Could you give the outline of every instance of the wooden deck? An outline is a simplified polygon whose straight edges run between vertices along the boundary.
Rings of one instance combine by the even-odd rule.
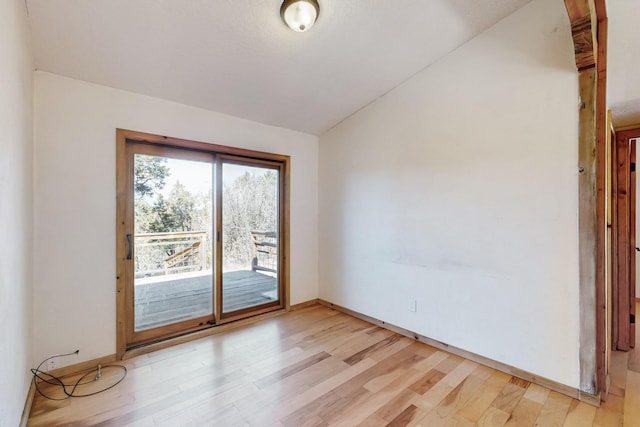
[[[136,323],[135,327],[136,331],[144,330],[198,317],[205,316],[212,313],[212,275],[205,275],[161,281],[139,285],[135,286],[135,315]],[[240,309],[260,305],[277,299],[277,282],[276,278],[257,272],[245,270],[223,273],[223,312],[227,313]]]

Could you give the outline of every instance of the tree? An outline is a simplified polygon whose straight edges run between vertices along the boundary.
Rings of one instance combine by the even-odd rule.
[[[160,191],[165,185],[165,180],[170,174],[170,168],[163,164],[164,159],[147,156],[136,156],[136,191],[135,234],[190,232],[210,232],[213,226],[212,219],[212,203],[213,189],[201,194],[193,194],[178,180],[169,193]],[[222,234],[224,261],[226,267],[250,266],[254,253],[254,247],[251,237],[250,231],[278,232],[278,175],[276,171],[265,169],[250,168],[230,182],[226,181],[223,189],[222,220]],[[145,252],[140,248],[135,257],[149,270],[159,269],[163,258],[166,254],[178,252],[182,249],[171,242],[171,247],[164,245],[145,247]],[[207,255],[206,265],[211,266],[212,243],[208,233],[206,241],[202,248]]]
[[[168,161],[164,158],[144,155],[135,155],[134,166],[134,194],[137,199],[142,199],[156,195],[158,190],[162,190],[165,185],[165,179],[170,175],[170,171],[169,167],[165,165]]]
[[[136,235],[137,234],[150,232],[150,223],[154,217],[153,208],[150,201],[157,197],[160,196],[159,191],[165,187],[165,180],[171,173],[165,158],[138,154],[134,155],[134,193],[135,201],[134,205],[135,213],[135,223],[134,227]]]
[[[161,193],[155,194],[152,200],[146,200],[142,199],[136,202],[136,234],[146,234],[146,245],[140,247],[136,252],[136,271],[151,271],[153,275],[167,267],[164,263],[168,258],[188,248],[193,248],[196,242],[201,243],[195,252],[191,252],[189,256],[194,258],[180,258],[174,266],[182,268],[191,266],[196,269],[206,269],[211,268],[212,256],[212,246],[210,235],[194,234],[183,236],[169,236],[161,237],[152,235],[157,233],[204,232],[211,229],[211,190],[206,194],[193,195],[183,184],[177,181],[166,197]],[[190,264],[193,259],[197,260],[194,264]]]
[[[193,221],[198,217],[202,216],[203,212],[203,206],[199,206],[196,198],[178,181],[174,186],[166,200],[162,195],[158,195],[150,210],[151,218],[148,223],[146,232],[156,233],[163,232],[191,231],[195,230],[194,226],[196,222],[200,224],[204,221]]]
[[[254,173],[246,172],[238,177],[230,184],[223,187],[223,241],[225,261],[230,264],[248,264],[253,256],[253,245],[250,235],[250,231],[277,231],[278,193],[278,177],[275,171],[267,170],[261,173]]]
[[[173,216],[170,211],[169,203],[160,193],[157,197],[153,205],[145,209],[148,221],[144,226],[143,232],[148,233],[157,233],[177,231],[177,224]]]

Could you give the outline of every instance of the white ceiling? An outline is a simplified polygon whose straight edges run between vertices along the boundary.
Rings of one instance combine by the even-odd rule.
[[[320,0],[321,11],[317,24],[307,33],[296,33],[287,28],[279,16],[280,0],[27,0],[37,69],[208,109],[268,124],[315,134],[320,134],[520,7],[530,0]]]
[[[640,124],[640,0],[613,0],[607,2],[607,10],[609,25],[608,61],[607,68],[608,90],[608,103],[612,111],[614,125],[621,126]]]

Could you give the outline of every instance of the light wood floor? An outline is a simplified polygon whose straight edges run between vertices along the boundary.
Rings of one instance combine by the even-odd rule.
[[[36,397],[28,426],[89,425],[122,426],[342,426],[577,426],[622,426],[640,426],[640,351],[615,354],[613,388],[610,399],[598,409],[555,392],[436,349],[322,306],[313,306],[251,325],[124,361],[129,371],[125,380],[114,388],[96,396],[55,402]],[[100,380],[79,390],[85,392],[110,383],[117,372],[105,369]]]

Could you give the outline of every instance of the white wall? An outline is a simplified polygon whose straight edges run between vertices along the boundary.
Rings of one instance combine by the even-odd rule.
[[[115,353],[115,274],[116,270],[115,249],[115,137],[116,128],[121,128],[213,143],[291,155],[291,304],[300,303],[317,297],[317,186],[318,137],[261,124],[200,109],[42,72],[36,72],[35,133],[35,263],[35,355],[39,357],[80,349],[80,356],[68,358],[66,365]]]
[[[640,16],[640,3],[636,0],[613,0],[607,2],[608,28],[607,75],[607,101],[613,115],[613,122],[616,128],[637,125],[640,121],[640,80],[635,72],[640,66],[640,57],[636,54],[638,41],[640,37],[640,26],[638,26],[638,16]]]
[[[1,0],[0,5],[0,215],[0,234],[2,241],[0,261],[0,426],[13,426],[19,423],[29,386],[29,369],[32,365],[32,292],[33,186],[32,131],[33,109],[33,66],[29,32],[24,0]]]
[[[569,23],[563,3],[556,0],[535,0],[321,136],[320,143],[320,297],[324,299],[427,336],[576,388],[579,384],[579,314],[577,232],[577,194],[578,88]],[[410,312],[407,307],[410,299],[417,299],[417,313]]]

